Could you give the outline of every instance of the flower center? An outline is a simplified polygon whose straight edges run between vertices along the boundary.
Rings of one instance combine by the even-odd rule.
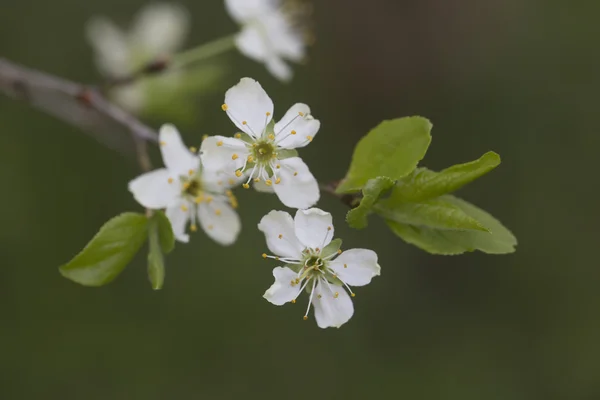
[[[253,150],[252,154],[254,158],[258,164],[269,164],[272,159],[275,155],[275,147],[272,142],[264,141],[256,142],[256,146],[253,146]]]
[[[183,193],[181,193],[185,196],[190,196],[194,198],[199,197],[202,193],[202,184],[199,179],[193,178],[192,179],[186,180],[184,181],[183,186]]]

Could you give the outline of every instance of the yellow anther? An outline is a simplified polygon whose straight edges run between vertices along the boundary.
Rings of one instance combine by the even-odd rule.
[[[277,256],[276,255],[275,260],[279,261],[280,259],[281,258]]]
[[[265,181],[265,183],[267,186],[271,186],[272,185],[272,181],[269,179]]]
[[[242,121],[243,126],[244,125],[247,125],[247,121]]]
[[[356,296],[355,293],[351,293],[351,297],[355,297]]]
[[[339,292],[335,292],[334,294],[334,298],[338,298],[339,296]]]
[[[233,196],[233,192],[230,190],[226,190],[225,194],[228,196]]]
[[[201,139],[202,139],[203,142],[205,140],[209,137],[208,136],[207,134],[204,134]]]
[[[164,141],[160,141],[160,145],[163,146],[165,146],[167,143]]]
[[[309,317],[305,315],[303,318],[304,321],[305,319],[305,322],[308,318]]]
[[[229,178],[228,180],[228,184],[230,185],[234,185],[235,184],[235,180],[233,178]]]
[[[240,170],[236,170],[235,174],[237,177],[241,177],[242,175],[242,171]]]
[[[262,256],[265,260],[267,258],[267,254],[265,253],[263,253]]]
[[[223,141],[219,141],[216,143],[218,147],[223,146]]]
[[[190,229],[192,232],[196,232],[197,231],[197,227],[196,225],[192,225],[191,224]]]
[[[275,139],[275,135],[273,134],[269,134],[268,137],[270,140],[274,140]]]
[[[254,159],[252,155],[250,155],[247,157],[247,161],[251,163],[255,160]]]
[[[231,158],[233,159],[231,160],[236,160],[238,157],[238,155],[234,153]]]
[[[296,278],[295,281],[296,284],[299,284],[300,283],[300,279],[298,278]]]
[[[293,288],[296,284],[294,280],[291,280],[290,283],[290,284]]]
[[[245,183],[242,185],[244,189],[249,189],[250,185],[249,187],[249,184]]]
[[[296,302],[295,298],[294,300],[293,298],[291,301],[292,304],[295,304]]]
[[[234,136],[235,138],[240,139],[242,137],[241,133],[236,133]]]
[[[197,152],[197,148],[192,146],[190,148],[189,146],[189,150],[194,153],[195,153]]]
[[[322,295],[320,294],[316,296],[318,297],[316,298],[321,299],[322,297]]]
[[[254,178],[253,181],[257,183],[260,182],[260,178]]]
[[[190,169],[188,172],[189,176],[192,176],[194,174],[194,170]]]
[[[207,196],[205,200],[207,204],[209,204],[213,201],[213,197],[211,196]]]
[[[309,135],[307,136],[306,137],[306,138],[309,142],[313,140],[313,137]]]
[[[221,107],[223,111],[227,111],[228,110],[228,106],[227,104],[223,104]]]
[[[317,253],[320,252],[320,248],[318,246],[315,250]]]
[[[183,212],[187,212],[188,211],[188,207],[184,205],[183,206],[182,204],[181,209]]]
[[[283,237],[282,233],[281,235],[280,233],[278,236],[279,239],[282,239]]]
[[[298,133],[294,130],[293,129],[290,133],[292,134],[290,135],[295,135]]]
[[[215,215],[220,216],[222,213],[220,209],[216,209],[215,211]]]
[[[342,254],[342,250],[340,249],[338,249],[337,252],[338,256],[340,254]]]
[[[270,112],[266,112],[266,115],[267,117],[271,115],[271,113]]]
[[[302,116],[306,115],[302,112],[297,113],[300,115],[298,116]]]
[[[298,174],[298,172],[294,172],[293,176],[297,176]]]
[[[199,196],[195,198],[195,203],[198,204],[202,203],[204,199],[204,197],[203,196]]]
[[[348,267],[347,264],[344,264],[344,268],[347,268]]]
[[[281,178],[277,178],[275,182],[275,184],[279,184],[281,182]]]
[[[207,228],[209,230],[211,230],[215,227],[212,225],[208,225]]]
[[[277,164],[276,167],[276,169],[280,169],[281,168],[280,164]]]
[[[184,190],[186,190],[190,187],[190,183],[189,182],[185,182],[184,184],[183,182],[183,186],[182,184]]]
[[[337,275],[335,274],[331,275],[334,277],[332,278],[337,278]]]
[[[168,178],[168,183],[171,184],[172,184],[174,180],[172,179],[174,178]]]

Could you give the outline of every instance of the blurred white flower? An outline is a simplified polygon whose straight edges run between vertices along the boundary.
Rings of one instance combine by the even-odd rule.
[[[305,146],[312,141],[320,127],[320,122],[313,118],[307,105],[299,103],[292,106],[278,123],[273,121],[274,106],[272,101],[257,81],[244,77],[238,84],[227,91],[222,108],[233,122],[243,133],[236,134],[234,138],[219,136],[210,137],[203,141],[201,152],[203,163],[208,169],[229,171],[238,177],[247,176],[247,181],[243,186],[249,189],[249,183],[253,180],[258,191],[275,192],[284,205],[294,208],[307,208],[315,204],[320,196],[318,183],[305,164],[294,149]]]
[[[305,57],[306,30],[303,18],[309,11],[308,7],[296,0],[225,0],[226,8],[233,19],[241,25],[241,31],[236,39],[236,45],[241,53],[254,60],[265,64],[270,73],[280,80],[287,81],[292,78],[292,70],[284,60],[299,62]]]
[[[285,263],[286,267],[277,267],[272,271],[276,282],[264,293],[264,298],[276,305],[282,305],[288,302],[295,303],[297,298],[306,287],[309,294],[309,302],[304,318],[308,319],[310,308],[313,304],[316,322],[320,328],[340,327],[352,317],[354,310],[350,296],[355,297],[349,286],[363,286],[368,284],[373,277],[380,275],[380,269],[376,252],[364,249],[353,249],[342,252],[338,249],[341,242],[332,241],[334,233],[331,214],[316,208],[306,210],[297,210],[294,221],[289,213],[278,211],[272,211],[261,219],[258,227],[265,235],[268,248],[275,256],[263,254],[263,258],[272,258]]]
[[[229,245],[235,242],[241,228],[240,220],[235,210],[238,203],[229,188],[238,183],[235,178],[227,178],[213,172],[209,172],[202,167],[200,157],[185,146],[176,127],[167,124],[161,127],[159,137],[163,161],[166,167],[143,174],[130,182],[129,187],[135,198],[142,206],[152,209],[166,209],[166,215],[170,221],[176,238],[182,242],[189,242],[189,237],[186,233],[186,227],[190,221],[190,230],[197,231],[197,221],[209,237],[223,245]]]
[[[173,54],[181,48],[189,31],[190,19],[187,11],[180,6],[170,3],[152,3],[141,10],[136,16],[129,32],[124,32],[111,21],[103,17],[94,17],[87,23],[86,28],[87,39],[95,51],[95,61],[100,72],[107,78],[111,80],[118,80],[131,76],[150,63]],[[141,111],[145,107],[146,96],[144,82],[121,86],[114,89],[112,94],[118,103],[129,110],[135,112]],[[167,73],[163,79],[166,86],[179,84],[178,73]]]

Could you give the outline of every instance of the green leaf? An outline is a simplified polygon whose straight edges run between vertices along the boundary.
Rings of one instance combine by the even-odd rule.
[[[153,216],[148,234],[149,236],[149,244],[148,265],[147,270],[149,279],[154,290],[159,290],[163,287],[165,275],[165,269],[163,253],[164,248],[161,233],[162,227],[160,226],[162,218],[154,218]]]
[[[355,149],[349,170],[345,178],[336,189],[337,193],[346,193],[359,191],[369,180],[381,176],[386,176],[393,180],[397,180],[411,173],[425,154],[431,141],[430,133],[432,126],[429,120],[421,117],[407,117],[399,119],[384,121],[360,140]]]
[[[328,245],[323,248],[321,252],[321,256],[322,258],[330,256],[337,252],[341,247],[342,243],[342,239],[333,239]]]
[[[409,225],[388,219],[386,222],[393,232],[405,241],[433,254],[453,255],[478,250],[490,254],[505,254],[514,252],[518,241],[513,234],[496,219],[488,213],[473,205],[461,199],[450,195],[440,197],[445,201],[454,205],[489,229],[490,233],[481,231],[459,231],[435,229],[430,227]]]
[[[110,282],[118,276],[135,255],[145,241],[147,236],[148,220],[145,215],[134,213],[123,213],[107,222],[79,254],[68,263],[59,268],[60,273],[65,277],[73,281],[86,286],[101,286]]]
[[[398,181],[390,197],[399,201],[416,202],[436,197],[456,191],[465,185],[484,175],[495,168],[500,164],[500,159],[499,155],[493,152],[488,152],[477,160],[468,163],[455,165],[439,172],[435,172],[424,168],[418,168],[409,175]]]
[[[379,199],[382,194],[388,190],[394,185],[394,181],[392,179],[385,177],[379,177],[374,179],[370,179],[366,184],[362,190],[363,196],[359,205],[347,213],[346,220],[351,227],[357,229],[364,229],[368,224],[368,215],[372,212],[372,208]]]
[[[490,231],[476,219],[470,216],[459,207],[455,205],[443,198],[432,199],[419,203],[407,203],[397,202],[390,198],[380,202],[374,208],[377,213],[385,219],[394,221],[399,223],[417,226],[424,226],[437,229],[448,230],[476,230],[488,232]]]
[[[157,224],[158,235],[160,244],[160,248],[162,249],[162,253],[167,254],[173,250],[175,246],[175,239],[173,231],[170,222],[166,216],[163,211],[154,211],[153,219],[156,220]]]
[[[277,158],[280,160],[298,156],[298,151],[294,149],[281,149],[277,151]]]

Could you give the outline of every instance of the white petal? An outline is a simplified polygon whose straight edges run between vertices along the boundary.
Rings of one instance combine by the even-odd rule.
[[[109,20],[102,17],[95,17],[86,24],[86,34],[88,41],[95,50],[98,67],[103,74],[113,78],[123,77],[130,72],[130,51],[125,36],[122,31]]]
[[[305,56],[305,43],[304,38],[300,30],[290,24],[290,19],[280,11],[276,11],[264,15],[261,19],[269,41],[274,51],[281,56],[289,60],[297,62],[301,61]]]
[[[166,210],[166,215],[170,222],[176,239],[181,242],[185,243],[189,242],[189,236],[186,232],[186,226],[189,219],[190,213],[190,209],[191,205],[186,201],[182,200],[170,206]],[[188,207],[188,211],[183,211],[182,206]]]
[[[241,177],[237,177],[234,172],[233,166],[232,164],[232,169],[224,170],[216,170],[205,168],[202,171],[202,184],[204,190],[213,193],[225,193],[226,190],[239,185],[243,181],[248,178],[243,175]]]
[[[172,177],[167,169],[158,169],[142,175],[129,182],[128,188],[138,203],[147,208],[156,209],[165,208],[174,202],[179,194],[180,190],[180,183],[177,177]],[[173,183],[168,183],[171,177]]]
[[[320,121],[313,118],[310,113],[310,109],[306,104],[298,103],[291,107],[282,119],[276,124],[274,129],[278,146],[288,149],[298,148],[306,146],[316,135],[320,127]]]
[[[330,268],[333,269],[342,281],[351,286],[364,286],[371,282],[372,277],[380,275],[380,268],[377,255],[374,251],[365,249],[351,249],[345,251],[329,264]]]
[[[266,13],[269,13],[276,9],[277,5],[277,0],[225,0],[226,9],[232,18],[238,22],[241,23],[260,17]]]
[[[227,91],[225,97],[226,112],[230,118],[240,130],[254,137],[260,137],[273,116],[274,107],[271,99],[258,82],[250,78],[242,78],[238,84]]]
[[[262,62],[265,61],[269,53],[265,39],[258,27],[255,25],[249,25],[244,27],[240,33],[236,38],[236,45],[241,53],[250,58],[256,61]]]
[[[269,289],[264,293],[263,297],[274,305],[282,305],[289,302],[297,297],[301,288],[301,284],[296,284],[292,286],[291,282],[296,279],[297,275],[294,271],[288,268],[281,267],[277,267],[273,270],[273,274],[275,281]]]
[[[304,246],[314,249],[319,248],[321,249],[331,242],[334,235],[334,231],[331,214],[323,211],[317,208],[313,208],[306,210],[297,210],[294,220],[295,235]]]
[[[202,164],[204,168],[212,171],[221,170],[233,173],[242,167],[249,153],[243,141],[239,139],[231,138],[220,136],[212,136],[207,138],[202,142],[201,149],[201,154]]]
[[[289,82],[293,75],[291,67],[284,61],[279,57],[273,54],[271,54],[266,60],[266,68],[273,76],[281,81],[285,82]]]
[[[299,157],[292,157],[287,159],[278,161],[282,168],[278,170],[277,176],[281,179],[280,183],[273,185],[275,192],[282,203],[288,207],[302,209],[308,208],[314,205],[320,199],[320,194],[318,184],[306,165]]]
[[[161,151],[164,164],[170,172],[179,175],[183,175],[187,176],[189,171],[192,170],[196,171],[200,165],[200,158],[194,154],[185,146],[177,129],[172,124],[165,124],[160,128],[159,137]]]
[[[278,256],[299,260],[302,256],[302,252],[305,248],[298,240],[295,235],[294,226],[294,222],[291,216],[287,212],[273,210],[263,217],[258,225],[258,229],[264,233],[269,250],[274,254]]]
[[[142,9],[136,16],[132,31],[132,35],[133,45],[143,52],[151,58],[161,55],[165,55],[172,54],[181,47],[188,33],[190,24],[190,16],[186,9],[179,5],[171,3],[153,3]]]
[[[345,323],[352,317],[354,310],[352,301],[349,295],[342,287],[331,285],[331,289],[323,282],[319,281],[315,289],[315,294],[313,297],[314,312],[317,325],[321,328],[334,327],[338,328]],[[338,294],[336,299],[335,293]]]
[[[215,200],[208,204],[205,202],[198,205],[198,216],[199,222],[203,229],[209,237],[218,243],[225,246],[233,244],[236,240],[241,228],[241,223],[238,215],[229,204],[222,201]]]
[[[253,183],[253,188],[259,192],[268,193],[274,193],[274,190],[273,185],[269,186],[262,180],[261,181]]]

